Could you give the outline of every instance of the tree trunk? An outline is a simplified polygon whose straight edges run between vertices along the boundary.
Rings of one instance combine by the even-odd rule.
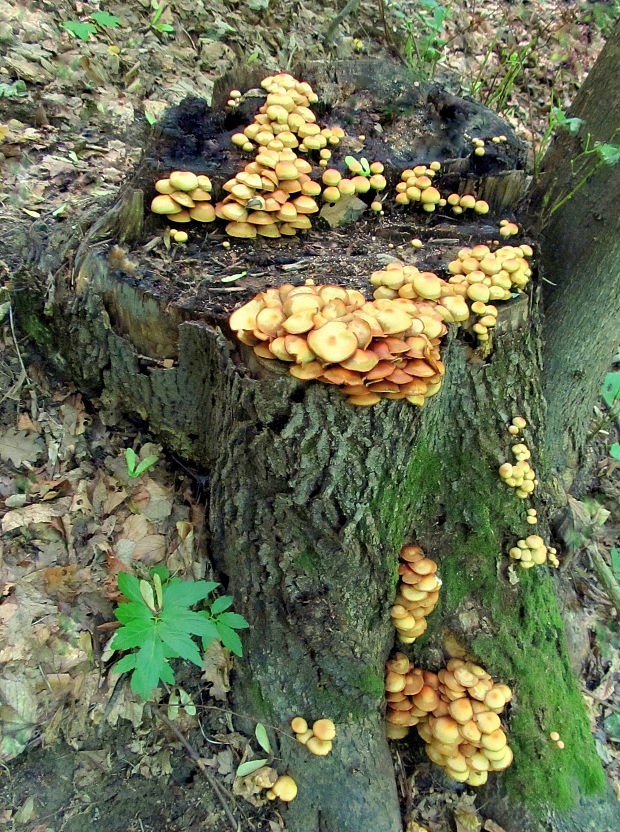
[[[620,25],[619,21],[571,107],[569,115],[584,120],[577,135],[562,129],[544,161],[542,178],[533,189],[532,199],[541,215],[541,258],[548,281],[543,283],[545,313],[543,357],[545,370],[544,389],[548,412],[545,446],[551,468],[563,487],[568,489],[580,464],[592,414],[592,405],[598,397],[602,381],[618,342],[620,315],[620,217],[617,204],[620,191],[620,163],[605,164],[597,152],[581,155],[586,148],[593,149],[596,142],[620,145]]]
[[[279,767],[299,782],[299,797],[284,810],[288,832],[397,832],[401,827],[398,797],[382,714],[384,664],[395,638],[388,611],[395,592],[399,548],[416,540],[438,563],[443,584],[438,608],[429,619],[429,631],[410,651],[416,665],[438,670],[446,653],[471,656],[516,693],[507,724],[515,764],[482,793],[488,811],[510,832],[581,830],[611,832],[620,822],[617,805],[607,798],[605,779],[594,748],[583,704],[570,669],[552,579],[544,567],[526,572],[508,566],[507,549],[526,534],[526,504],[498,480],[497,465],[510,458],[509,420],[519,413],[531,423],[525,434],[536,464],[536,438],[544,431],[537,293],[515,299],[502,307],[491,351],[485,358],[473,350],[470,335],[452,335],[445,357],[447,372],[443,389],[420,410],[402,402],[384,401],[371,408],[351,408],[339,392],[319,383],[302,383],[227,338],[214,324],[225,326],[222,310],[204,314],[198,293],[189,301],[169,300],[144,273],[123,274],[95,243],[99,235],[122,227],[128,239],[138,233],[139,184],[156,166],[152,149],[114,213],[103,218],[77,255],[75,272],[57,279],[51,321],[61,360],[82,388],[142,419],[170,449],[208,472],[208,556],[227,579],[237,608],[250,622],[235,679],[236,709],[273,727]],[[347,251],[349,273],[370,273],[378,257],[393,254],[387,243],[421,235],[436,241],[415,262],[445,264],[465,241],[492,238],[496,226],[413,225],[408,216],[405,233],[401,221],[363,230],[364,245],[355,249],[355,233],[324,232],[299,248],[268,248],[270,286],[291,280],[286,266],[313,251],[312,270],[301,273],[327,283],[337,246]],[[294,716],[333,718],[339,730],[331,756],[315,759],[289,735],[288,722]],[[431,91],[420,95],[434,114],[437,145],[455,141],[468,117],[482,118],[466,104]],[[393,152],[394,169],[407,157],[433,159],[428,137],[411,137],[401,157]],[[510,172],[490,170],[478,187],[497,188],[498,179],[515,182]],[[566,747],[562,753],[547,738],[552,730],[561,730]],[[496,204],[505,206],[510,200],[500,188]],[[364,279],[349,284],[369,291]]]

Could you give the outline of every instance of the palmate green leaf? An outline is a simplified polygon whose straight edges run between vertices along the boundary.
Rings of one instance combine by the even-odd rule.
[[[117,584],[119,589],[126,598],[131,601],[136,602],[145,606],[140,590],[140,582],[137,577],[125,572],[119,572],[117,576]]]
[[[114,673],[121,674],[119,673],[127,672],[134,669],[136,665],[137,653],[130,653],[121,658],[118,662],[116,662],[112,669]]]
[[[153,619],[146,621],[142,619],[133,619],[126,624],[117,631],[109,647],[113,650],[124,650],[142,646],[156,630],[157,624]]]
[[[226,612],[218,616],[218,622],[221,622],[234,629],[244,629],[250,626],[246,619],[242,615],[232,612]]]
[[[616,460],[620,460],[620,443],[613,443],[610,447],[610,455]]]
[[[216,621],[216,625],[218,633],[223,645],[233,653],[238,656],[243,656],[243,651],[242,644],[240,639],[236,632],[225,624],[218,621]]]
[[[149,698],[152,692],[157,686],[162,673],[169,677],[172,672],[163,655],[162,642],[156,633],[152,631],[136,655],[136,667],[132,675],[131,684],[131,689],[140,695],[145,700]],[[169,670],[165,671],[167,666]]]
[[[184,581],[178,578],[173,578],[163,587],[164,609],[171,607],[188,607],[193,605],[207,597],[219,584],[215,582],[203,581]]]
[[[91,34],[97,33],[97,27],[91,23],[75,21],[66,21],[62,24],[62,28],[84,41],[88,41]]]
[[[208,624],[205,634],[202,637],[202,647],[206,650],[211,642],[215,639],[219,639],[219,634],[214,620],[212,619],[207,611],[203,611],[199,614],[203,616]]]
[[[159,618],[161,622],[166,624],[176,631],[201,636],[208,636],[211,632],[210,620],[201,613],[187,610],[164,609]]]
[[[202,667],[202,656],[191,636],[185,632],[176,629],[173,625],[162,622],[159,626],[157,632],[164,644],[176,651],[180,657],[185,659],[193,663],[199,667]]]
[[[123,623],[127,623],[133,620],[152,620],[153,616],[152,612],[148,609],[144,603],[131,602],[131,603],[120,604],[114,612],[117,619]]]
[[[232,605],[234,600],[232,596],[221,596],[212,603],[211,608],[211,614],[215,615],[222,612],[227,609]]]
[[[121,19],[103,10],[94,12],[89,16],[96,24],[100,26],[114,28],[121,23]]]

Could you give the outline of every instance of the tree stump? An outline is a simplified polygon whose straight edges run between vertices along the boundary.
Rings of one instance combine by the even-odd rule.
[[[515,764],[482,791],[489,812],[510,832],[546,829],[553,813],[553,829],[612,830],[614,821],[579,692],[571,674],[551,576],[544,568],[515,572],[505,554],[525,530],[526,505],[498,480],[497,465],[511,458],[507,423],[518,413],[531,423],[525,434],[536,460],[536,438],[544,426],[537,289],[502,305],[490,352],[482,355],[467,327],[451,333],[445,356],[447,374],[441,392],[420,409],[399,401],[384,401],[371,408],[351,408],[339,392],[323,384],[296,381],[277,362],[261,360],[234,339],[226,323],[231,311],[263,288],[309,279],[358,289],[370,297],[369,273],[394,257],[440,273],[463,245],[497,239],[498,221],[522,198],[525,151],[508,126],[482,106],[417,83],[400,67],[361,61],[309,68],[305,76],[319,93],[318,121],[343,124],[351,138],[335,151],[331,164],[338,167],[346,153],[384,162],[391,192],[403,168],[435,159],[442,161],[441,190],[469,188],[492,205],[490,214],[473,222],[397,209],[388,197],[384,217],[363,217],[352,225],[330,229],[320,222],[302,238],[234,242],[224,250],[222,227],[196,231],[185,249],[151,246],[163,222],[145,210],[154,194],[153,181],[177,168],[210,175],[216,190],[245,163],[228,138],[259,104],[250,98],[234,113],[222,108],[222,95],[232,86],[256,86],[260,75],[225,79],[211,109],[204,101],[190,99],[168,113],[116,203],[91,225],[76,252],[73,268],[56,276],[48,318],[61,364],[83,390],[143,420],[168,448],[207,474],[208,557],[225,580],[239,610],[252,625],[244,636],[244,657],[235,664],[235,709],[284,732],[271,735],[281,769],[298,780],[299,796],[284,812],[288,832],[397,832],[401,827],[399,803],[383,720],[383,672],[395,636],[388,612],[395,593],[399,546],[416,541],[438,562],[443,587],[427,633],[409,651],[416,665],[438,670],[446,652],[471,657],[516,691],[507,726]],[[286,732],[294,715],[333,718],[339,729],[332,754],[315,759]],[[480,157],[472,155],[472,137],[508,136]],[[559,754],[547,735],[560,726],[567,749]],[[24,316],[39,314],[30,297],[22,296]],[[407,245],[414,236],[425,240],[419,253]],[[226,284],[221,278],[244,272],[248,274]]]

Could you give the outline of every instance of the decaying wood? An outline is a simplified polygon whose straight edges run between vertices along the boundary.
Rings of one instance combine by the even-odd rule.
[[[202,304],[200,292],[182,297],[172,275],[162,291],[140,246],[160,221],[148,215],[141,227],[139,207],[151,197],[153,175],[179,161],[213,176],[217,189],[234,160],[221,142],[214,150],[218,167],[205,151],[224,122],[194,101],[171,112],[112,212],[95,225],[77,252],[72,274],[57,274],[52,326],[65,372],[106,404],[143,419],[167,447],[208,473],[207,552],[251,626],[244,636],[244,658],[236,663],[235,709],[285,732],[292,716],[336,721],[339,733],[329,758],[315,758],[286,733],[271,737],[281,768],[299,781],[299,797],[284,811],[288,832],[398,832],[401,827],[398,797],[382,716],[383,666],[395,639],[388,612],[394,595],[398,552],[402,543],[417,540],[437,562],[445,585],[427,637],[410,650],[416,664],[439,670],[447,650],[474,658],[516,690],[510,738],[516,764],[482,794],[508,832],[541,832],[549,827],[535,812],[544,796],[533,789],[532,769],[556,802],[564,780],[575,789],[575,799],[555,818],[554,832],[595,818],[598,832],[613,827],[613,805],[604,800],[604,783],[576,686],[570,673],[551,579],[544,571],[516,574],[504,554],[526,527],[524,506],[497,478],[497,466],[511,455],[506,425],[516,413],[529,419],[527,438],[534,450],[544,422],[537,292],[503,306],[490,355],[477,354],[470,336],[452,334],[446,354],[447,375],[441,391],[420,410],[405,403],[384,401],[372,408],[350,408],[336,389],[297,381],[272,362],[260,361],[229,337],[224,314],[235,301]],[[503,134],[508,129],[491,114],[431,88],[410,87],[395,68],[370,69],[363,63],[316,69],[317,86],[333,97],[331,116],[338,118],[337,89],[367,113],[367,103],[386,100],[403,114],[380,133],[366,123],[372,159],[385,152],[388,171],[455,150],[445,169],[463,173],[464,127],[486,119]],[[464,243],[492,239],[495,229],[488,219],[466,227],[449,221],[428,227],[407,214],[369,233],[362,252],[350,256],[351,267],[363,260],[368,273],[393,252],[389,239],[425,233],[439,241],[414,261],[434,267]],[[323,231],[292,249],[260,242],[265,256],[273,254],[268,285],[311,278],[324,283],[334,260],[331,232]],[[520,196],[522,150],[512,136],[502,158],[469,173],[502,211]],[[545,744],[545,731],[551,722],[565,726],[566,743],[584,750],[560,760]],[[137,267],[122,271],[108,253],[123,233]],[[178,143],[179,120],[206,119]],[[302,253],[310,263],[296,279],[288,268]],[[240,270],[250,249],[234,248]],[[369,293],[368,283],[356,276],[351,284]],[[595,774],[584,778],[584,759]],[[235,295],[240,303],[256,289]]]

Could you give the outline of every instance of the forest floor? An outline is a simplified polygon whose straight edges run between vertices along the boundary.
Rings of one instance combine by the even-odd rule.
[[[272,832],[285,828],[276,808],[261,799],[246,778],[235,778],[236,767],[259,750],[256,741],[235,731],[228,700],[231,655],[216,643],[208,650],[202,674],[185,667],[176,681],[191,693],[199,717],[181,711],[170,728],[167,696],[156,706],[147,706],[104,667],[118,593],[115,576],[134,560],[149,566],[164,563],[187,578],[213,578],[201,556],[203,517],[200,475],[165,453],[144,430],[51,376],[44,359],[45,331],[20,331],[8,295],[14,263],[0,255],[0,369],[0,554],[2,603],[0,607],[0,716],[8,727],[0,740],[0,758],[8,763],[0,781],[0,828],[38,832],[81,832],[99,821],[107,832],[223,831],[229,822],[209,783],[214,776],[226,793],[224,799],[242,829]],[[187,0],[96,3],[0,0],[0,119],[1,217],[7,225],[44,219],[52,230],[76,219],[90,202],[112,196],[138,158],[147,135],[166,108],[187,96],[210,97],[215,81],[237,64],[284,71],[308,61],[353,56],[381,58],[398,52],[424,77],[432,76],[457,94],[471,95],[499,112],[530,146],[530,161],[545,147],[552,106],[566,110],[601,48],[620,4],[613,2],[453,2],[427,5],[446,44],[434,42],[438,62],[414,51],[436,31],[414,17],[415,2],[385,3],[364,2],[340,21],[335,16],[346,3],[263,0]],[[620,642],[615,611],[595,577],[586,553],[580,553],[558,575],[574,669],[579,676],[599,754],[620,797]],[[500,830],[476,807],[475,795],[452,786],[428,763],[413,775],[399,755],[396,761],[408,830]],[[620,526],[620,464],[608,454],[616,429],[607,398],[593,415],[592,478],[584,495],[593,519],[588,533],[619,574],[620,555],[613,545]],[[124,453],[127,447],[159,461],[138,479],[130,477]],[[200,766],[196,766],[178,736],[189,737]]]

